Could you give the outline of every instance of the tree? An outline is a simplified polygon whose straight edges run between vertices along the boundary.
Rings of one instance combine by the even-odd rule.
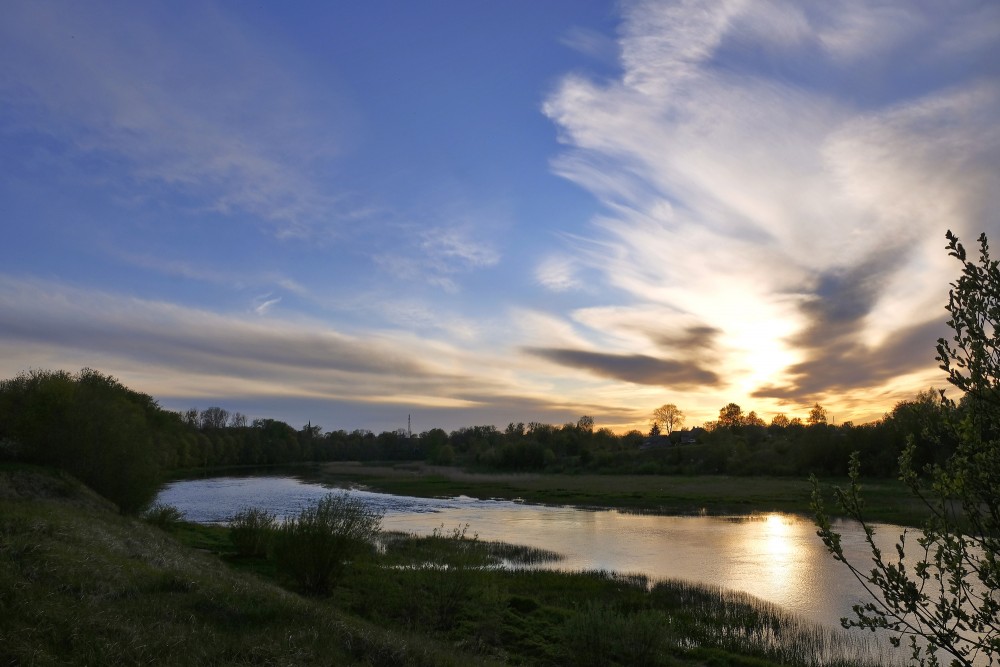
[[[730,403],[720,409],[718,424],[720,427],[735,428],[742,426],[744,422],[744,418],[741,407],[734,403]]]
[[[200,425],[203,430],[212,429],[221,429],[225,427],[228,421],[229,415],[228,411],[220,407],[215,406],[207,408],[201,412],[200,419]]]
[[[675,404],[665,404],[653,411],[653,421],[661,425],[668,436],[675,430],[683,425],[685,415]]]
[[[769,426],[776,428],[786,428],[789,426],[790,422],[789,418],[783,413],[777,413],[772,419]]]
[[[577,423],[577,428],[582,431],[587,432],[592,432],[594,427],[594,419],[590,416],[585,415],[580,417]]]
[[[193,428],[197,428],[199,425],[199,412],[197,408],[191,408],[182,413],[182,421],[187,425]]]
[[[90,369],[84,369],[75,375],[62,371],[31,371],[0,382],[0,441],[13,442],[12,453],[16,458],[31,463],[61,468],[71,473],[100,494],[116,503],[124,513],[139,512],[155,495],[160,479],[160,474],[150,421],[161,410],[150,396],[127,389],[114,378]]]
[[[828,421],[828,412],[820,404],[816,403],[811,409],[807,419],[807,423],[812,426],[817,425],[825,425]]]
[[[755,411],[752,411],[746,415],[743,421],[745,426],[750,426],[762,428],[766,427],[766,424],[763,419],[759,417]]]
[[[849,487],[835,490],[838,503],[849,516],[861,522],[872,555],[873,567],[868,571],[846,560],[839,535],[832,529],[817,481],[813,478],[813,502],[820,536],[836,560],[843,561],[872,594],[872,601],[855,607],[855,618],[841,620],[847,627],[890,629],[895,646],[908,636],[913,659],[921,664],[938,665],[937,651],[948,653],[950,664],[969,667],[986,658],[992,666],[1000,653],[1000,556],[1000,344],[1000,272],[997,261],[990,259],[986,236],[980,235],[979,262],[968,259],[959,239],[949,231],[947,249],[964,265],[960,278],[951,285],[948,307],[952,340],[938,339],[937,358],[950,383],[965,393],[961,411],[941,391],[945,422],[956,449],[944,463],[919,469],[914,462],[915,443],[912,438],[900,457],[900,477],[927,508],[930,517],[922,525],[922,536],[908,542],[905,531],[896,544],[896,557],[886,557],[875,545],[873,527],[864,520],[858,453],[851,457]]]

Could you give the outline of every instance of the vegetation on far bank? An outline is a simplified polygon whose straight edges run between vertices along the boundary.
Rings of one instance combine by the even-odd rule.
[[[484,488],[471,495],[520,496],[543,502],[607,505],[666,511],[777,509],[804,511],[808,503],[798,481],[812,474],[822,477],[845,476],[851,452],[858,450],[870,480],[888,480],[898,472],[896,461],[910,434],[914,435],[914,458],[919,465],[945,460],[953,446],[942,430],[948,408],[928,392],[898,406],[880,422],[860,426],[784,421],[767,425],[730,403],[712,428],[651,437],[635,432],[618,436],[605,429],[595,430],[589,417],[562,426],[511,424],[503,431],[491,426],[474,426],[447,433],[437,428],[420,434],[329,431],[308,423],[302,430],[272,419],[248,420],[217,407],[180,413],[164,410],[152,399],[95,370],[85,369],[77,373],[35,370],[0,382],[0,459],[60,467],[75,475],[127,512],[140,511],[153,497],[159,485],[173,470],[206,470],[221,466],[286,464],[298,462],[389,462],[418,461],[439,467],[486,472],[544,473],[563,476],[545,488]],[[739,483],[746,493],[730,490],[675,494],[673,490],[703,484],[706,475],[782,478],[791,480]],[[469,483],[446,475],[421,479],[420,487],[441,486],[440,495],[471,492]],[[612,488],[597,475],[627,476],[628,487]],[[767,488],[761,501],[773,502],[773,507],[759,506],[753,488]],[[401,490],[405,485],[400,479],[377,482]],[[899,517],[892,508],[884,517]]]
[[[767,667],[778,665],[887,665],[888,658],[865,645],[866,638],[812,626],[748,596],[676,583],[653,585],[641,577],[603,573],[571,573],[499,570],[488,566],[498,558],[533,558],[537,554],[481,542],[460,527],[423,538],[400,534],[378,534],[379,547],[353,552],[332,585],[320,596],[265,555],[241,553],[225,527],[179,523],[167,508],[157,508],[145,522],[116,513],[115,507],[64,473],[7,464],[0,469],[0,664],[155,664],[534,665],[629,665]]]

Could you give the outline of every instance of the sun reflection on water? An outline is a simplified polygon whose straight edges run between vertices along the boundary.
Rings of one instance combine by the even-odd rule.
[[[802,522],[786,515],[773,513],[756,517],[748,523],[747,530],[743,533],[747,555],[756,565],[755,570],[756,580],[751,584],[755,594],[766,599],[788,601],[808,596],[810,588],[808,560],[810,556],[806,551],[806,540],[810,531],[804,530]]]

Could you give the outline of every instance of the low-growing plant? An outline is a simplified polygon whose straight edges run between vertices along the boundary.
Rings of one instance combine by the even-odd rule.
[[[173,530],[183,519],[183,513],[178,509],[170,505],[160,503],[156,503],[151,506],[142,514],[142,518],[148,523],[164,530]]]
[[[229,537],[238,554],[242,556],[261,558],[267,555],[277,524],[276,515],[265,510],[253,507],[241,509],[230,521]]]
[[[564,627],[564,645],[574,664],[600,666],[618,664],[640,667],[658,665],[666,617],[661,613],[650,610],[642,610],[627,614],[600,603],[591,603],[570,618]]]
[[[442,550],[435,561],[421,564],[418,586],[427,622],[434,627],[440,629],[452,626],[464,608],[474,601],[475,570],[484,564],[486,558],[474,549],[478,544],[478,534],[468,535],[469,524],[465,524],[447,531],[443,526],[434,529],[426,541]]]
[[[337,495],[329,494],[314,505],[302,509],[298,516],[289,518],[275,531],[272,551],[277,569],[293,579],[306,592],[317,594],[327,594],[342,575],[348,560],[370,548],[381,528],[382,512],[367,505],[361,500],[346,493]]]

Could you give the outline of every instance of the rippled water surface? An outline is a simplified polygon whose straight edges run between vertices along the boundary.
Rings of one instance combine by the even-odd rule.
[[[447,529],[467,524],[482,539],[497,540],[543,548],[565,555],[563,560],[541,566],[569,570],[606,570],[644,574],[653,579],[675,578],[747,592],[829,626],[839,626],[839,618],[850,613],[851,605],[863,598],[861,590],[842,564],[835,562],[825,550],[810,521],[794,515],[770,514],[745,517],[661,516],[533,505],[495,500],[417,498],[355,490],[347,491],[384,510],[384,529],[426,534],[443,525]],[[225,522],[242,507],[255,506],[286,516],[331,492],[331,487],[283,477],[226,477],[173,482],[163,489],[157,500],[182,510],[189,521]],[[869,559],[860,530],[848,522],[837,526],[844,535],[845,551],[859,564]],[[902,528],[885,525],[877,527],[887,550]]]

